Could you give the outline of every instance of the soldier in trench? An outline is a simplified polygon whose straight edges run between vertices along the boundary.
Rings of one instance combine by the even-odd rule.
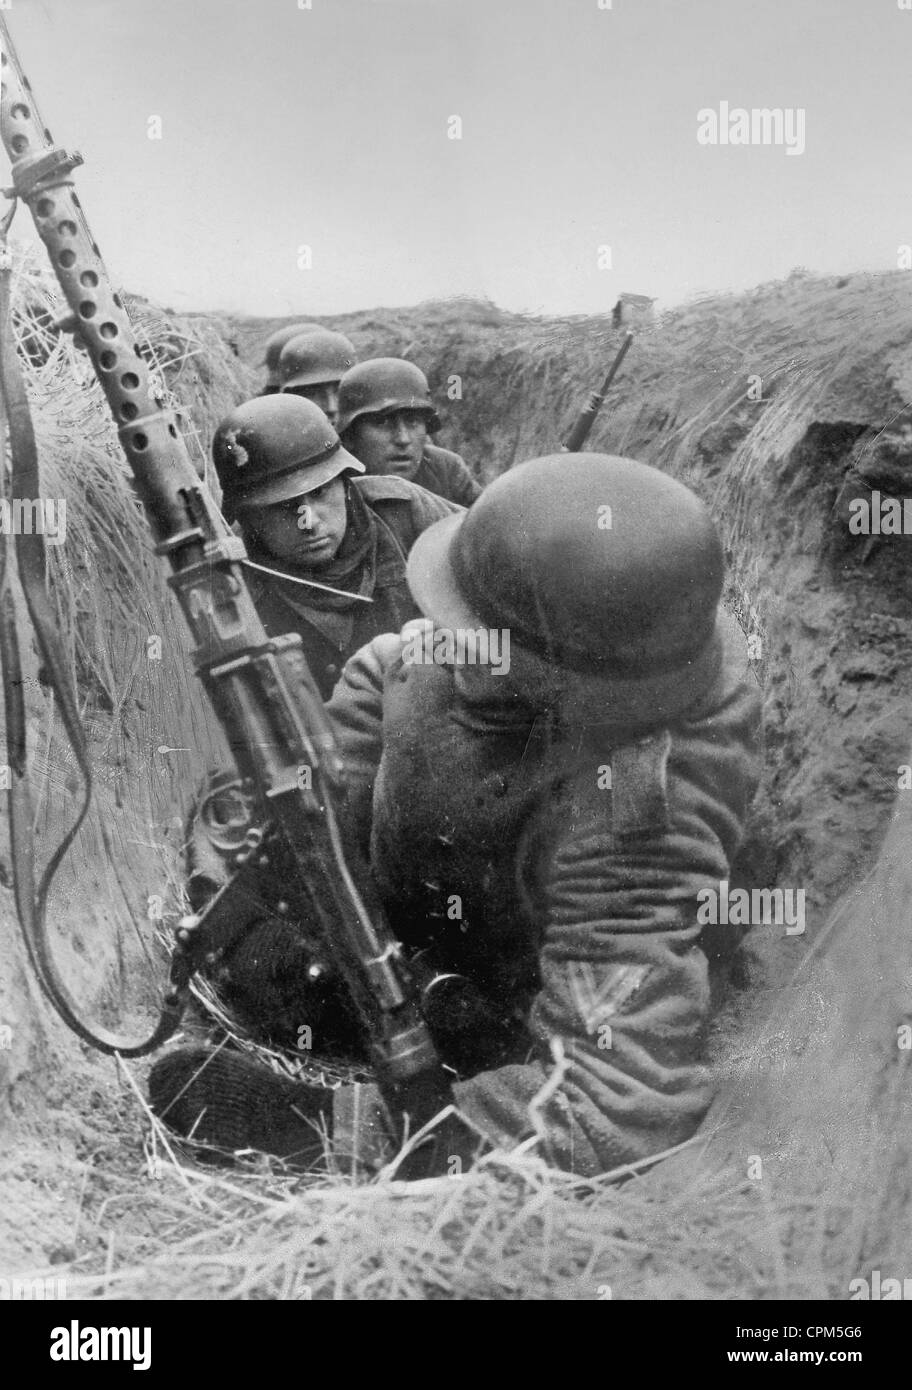
[[[299,632],[308,665],[323,698],[328,698],[348,657],[379,633],[394,631],[421,613],[406,583],[406,559],[415,540],[426,527],[460,509],[401,477],[366,477],[364,466],[346,450],[323,412],[312,402],[292,393],[259,397],[236,408],[220,423],[213,441],[213,456],[222,491],[225,518],[237,524],[255,568],[250,571],[250,589],[269,636]]]
[[[320,325],[306,322],[284,326],[271,334],[264,345],[264,357],[262,365],[266,367],[266,380],[259,394],[263,396],[279,393],[282,388],[278,370],[278,362],[282,349],[291,339],[319,331]]]
[[[340,380],[356,361],[355,348],[346,336],[337,332],[318,328],[305,334],[294,337],[284,344],[279,355],[277,369],[280,391],[285,394],[293,394],[310,400],[320,408],[333,426],[337,425]]]
[[[448,516],[426,530],[410,551],[407,574],[412,597],[435,632],[496,630],[509,639],[509,663],[473,663],[465,645],[452,661],[416,660],[415,625],[376,638],[352,657],[328,707],[348,770],[345,815],[363,847],[391,923],[409,955],[424,963],[423,1009],[444,1061],[454,1071],[456,1104],[483,1144],[509,1147],[536,1136],[542,1157],[577,1174],[592,1175],[646,1158],[690,1136],[705,1113],[713,1091],[700,1046],[709,1008],[708,967],[697,922],[697,894],[727,877],[759,775],[759,700],[740,631],[720,608],[724,564],[718,536],[704,507],[687,488],[646,465],[617,457],[578,453],[529,461],[498,478],[469,511]],[[220,1152],[260,1149],[306,1167],[323,1162],[323,1132],[367,1166],[390,1157],[384,1115],[372,1086],[350,1084],[331,1091],[280,1078],[237,1051],[191,1047],[160,1058],[149,1078],[152,1108],[174,1130]],[[325,970],[311,928],[290,902],[284,920],[253,928],[224,969],[223,983],[262,1036],[289,1046],[304,1030],[317,1056],[357,1053],[359,1033],[340,984]],[[279,869],[273,891],[288,894],[290,881]],[[606,503],[613,526],[598,527]]]
[[[416,365],[398,358],[377,358],[361,363],[347,372],[340,383],[338,429],[347,448],[364,464],[368,474],[400,476],[466,508],[478,498],[482,488],[460,455],[431,443],[429,437],[438,431],[441,423],[431,399],[427,378]]]

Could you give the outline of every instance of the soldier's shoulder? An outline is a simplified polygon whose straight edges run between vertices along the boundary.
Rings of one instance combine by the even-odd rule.
[[[427,443],[423,452],[433,462],[459,466],[467,470],[468,466],[462,456],[455,452],[444,448],[438,445]]]
[[[377,475],[363,475],[354,479],[353,483],[370,506],[381,511],[386,509],[397,510],[404,504],[412,511],[424,516],[430,514],[432,519],[463,509],[459,506],[433,494],[419,484],[395,476]]]
[[[406,479],[391,475],[363,475],[353,478],[352,484],[369,504],[384,502],[411,502],[425,490]]]
[[[415,478],[432,491],[464,505],[472,505],[482,490],[481,485],[460,455],[436,445],[425,445],[422,460]]]

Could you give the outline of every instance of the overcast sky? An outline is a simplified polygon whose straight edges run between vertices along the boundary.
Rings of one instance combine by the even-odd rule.
[[[312,0],[309,11],[296,0],[12,0],[5,16],[56,140],[83,150],[88,166],[77,174],[82,201],[115,281],[174,308],[224,309],[266,314],[329,313],[462,294],[487,296],[504,307],[535,312],[600,312],[624,289],[676,302],[702,291],[746,287],[804,265],[818,271],[897,268],[897,246],[912,241],[912,18],[895,0],[616,0],[604,10],[597,0]],[[784,147],[700,145],[697,112],[729,105],[805,111],[805,153],[790,156]],[[461,117],[462,139],[447,138],[451,116]],[[301,246],[311,247],[312,269],[298,268]],[[147,136],[153,116],[161,118],[161,140]],[[599,268],[599,248],[608,246],[612,268]]]

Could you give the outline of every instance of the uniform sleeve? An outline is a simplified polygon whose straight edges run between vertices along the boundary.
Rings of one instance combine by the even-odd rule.
[[[425,530],[436,522],[448,516],[465,511],[465,507],[456,501],[451,501],[430,491],[418,484],[412,484],[411,489],[414,494],[411,503],[411,519],[413,530],[412,542]]]
[[[485,1072],[455,1087],[461,1109],[497,1144],[508,1148],[538,1132],[541,1154],[559,1168],[590,1176],[648,1156],[689,1137],[704,1115],[711,1097],[708,1073],[696,1058],[709,1002],[706,958],[696,945],[697,927],[668,923],[665,905],[671,872],[657,844],[650,859],[622,862],[597,833],[564,848],[552,864],[546,937],[541,954],[541,987],[528,1022],[536,1053],[528,1062]]]
[[[483,1072],[455,1088],[467,1116],[499,1144],[510,1146],[529,1134],[541,1134],[540,1152],[558,1166],[587,1176],[650,1156],[689,1137],[704,1116],[712,1096],[711,1075],[701,1061],[705,1022],[709,1008],[708,962],[698,943],[698,893],[726,878],[760,771],[760,703],[756,690],[742,684],[703,721],[671,736],[664,756],[659,742],[628,750],[634,764],[627,769],[613,757],[612,809],[608,822],[590,793],[588,806],[572,806],[568,830],[544,868],[544,938],[540,954],[541,988],[528,1018],[535,1049],[528,1063]],[[636,759],[663,755],[662,797],[644,800],[647,824],[636,825],[638,807],[627,821],[624,783],[641,793],[646,785]]]
[[[455,454],[445,460],[446,494],[454,501],[467,508],[479,497],[483,489],[461,457]]]
[[[554,1166],[586,1177],[653,1155],[691,1135],[712,1099],[708,1071],[694,1059],[709,1001],[706,959],[695,945],[696,930],[669,924],[664,904],[671,871],[659,845],[650,846],[650,858],[618,859],[604,837],[593,832],[564,847],[552,863],[544,945],[540,955],[541,987],[526,1024],[534,1042],[527,1061],[484,1071],[453,1086],[459,1112],[495,1147],[507,1150],[538,1134],[536,1152]],[[391,1157],[378,1143],[385,1126],[374,1088],[363,1088],[357,1106],[362,1118],[357,1146],[376,1163]],[[352,1096],[336,1094],[338,1130],[350,1145]]]
[[[345,767],[346,785],[344,813],[349,820],[364,852],[368,853],[374,783],[383,748],[383,689],[388,669],[401,652],[401,644],[397,634],[383,634],[358,650],[345,664],[340,678],[326,707]]]

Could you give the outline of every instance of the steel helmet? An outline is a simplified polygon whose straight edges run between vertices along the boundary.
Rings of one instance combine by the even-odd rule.
[[[723,550],[706,506],[688,488],[653,467],[623,457],[582,453],[547,456],[518,465],[494,480],[469,510],[436,523],[418,537],[408,559],[408,584],[422,611],[443,629],[507,629],[516,645],[546,662],[579,673],[669,688],[683,697],[704,686],[718,659],[716,624],[724,572]]]
[[[278,362],[283,346],[293,338],[320,331],[320,326],[312,323],[298,323],[275,330],[266,341],[263,364],[267,369],[267,387],[279,388]]]
[[[440,421],[431,399],[428,382],[423,372],[413,363],[397,358],[376,358],[352,367],[341,380],[339,391],[339,412],[338,427],[340,435],[344,435],[355,420],[366,415],[380,415],[396,410],[420,410],[428,416],[428,430],[434,434],[440,427]]]
[[[349,339],[342,334],[321,328],[314,332],[300,335],[287,341],[280,351],[277,369],[281,392],[293,392],[295,388],[339,381],[357,360],[355,350]]]
[[[213,458],[223,493],[223,509],[230,520],[245,506],[267,506],[305,495],[345,472],[364,473],[364,466],[346,450],[323,412],[311,402],[295,395],[258,397],[237,407],[218,425],[213,442]]]

